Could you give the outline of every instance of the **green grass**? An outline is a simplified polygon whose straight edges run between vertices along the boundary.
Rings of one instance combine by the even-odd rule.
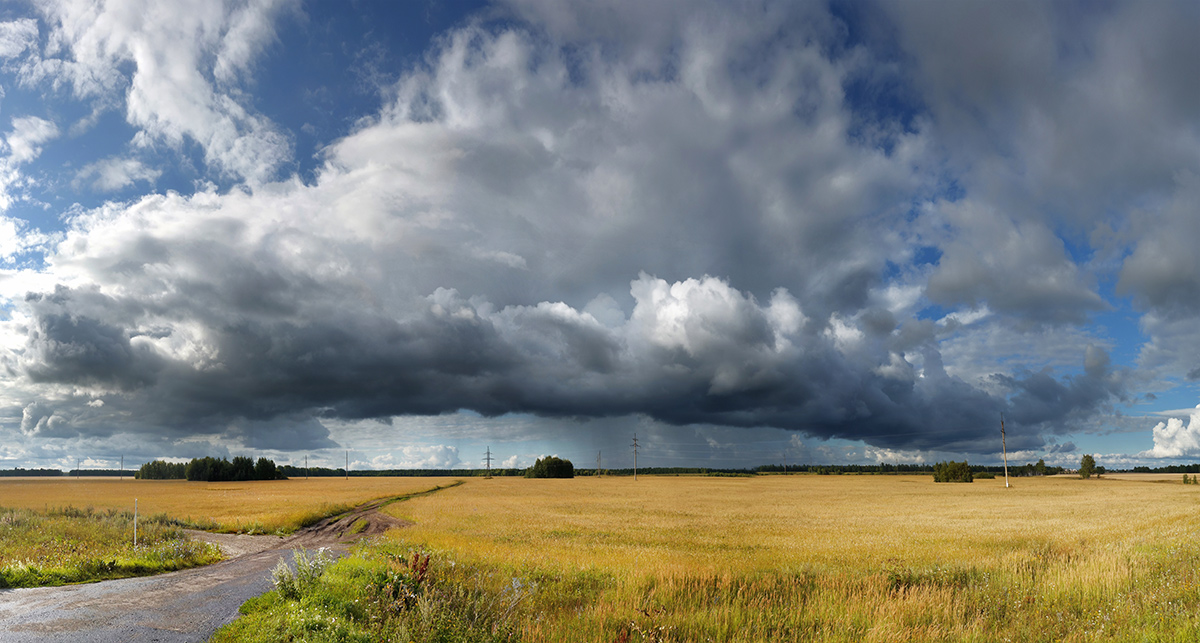
[[[242,617],[219,630],[211,640],[220,643],[303,641],[372,642],[377,641],[437,641],[473,643],[497,643],[520,640],[516,628],[529,614],[524,604],[534,590],[517,579],[498,574],[487,568],[463,565],[391,544],[362,548],[313,576],[314,562],[297,552],[298,567],[307,571],[291,575],[276,570],[275,578],[277,589],[242,605]]]
[[[207,564],[220,559],[219,551],[211,545],[187,541],[179,524],[163,515],[140,518],[138,524],[138,548],[133,547],[133,517],[131,512],[63,507],[41,512],[24,509],[0,509],[0,588],[48,586],[154,574]]]

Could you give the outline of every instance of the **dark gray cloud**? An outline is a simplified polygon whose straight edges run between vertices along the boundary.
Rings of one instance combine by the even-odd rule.
[[[288,149],[264,115],[244,113],[230,123],[174,122],[130,110],[129,123],[161,123],[156,139],[200,137],[211,164],[254,179],[252,187],[155,195],[68,213],[69,230],[49,241],[44,267],[4,276],[13,315],[3,323],[6,426],[35,438],[88,440],[128,434],[159,436],[165,445],[228,443],[255,449],[332,449],[331,423],[472,411],[579,419],[645,418],[664,425],[795,431],[807,436],[858,440],[889,451],[994,453],[998,416],[1006,414],[1013,449],[1042,449],[1050,437],[1084,429],[1151,378],[1111,364],[1093,317],[1122,304],[1104,296],[1110,282],[1146,312],[1140,367],[1161,377],[1184,377],[1196,364],[1176,348],[1200,333],[1192,319],[1200,287],[1195,252],[1200,99],[1194,78],[1196,7],[1189,3],[1111,4],[1086,12],[1062,3],[880,3],[865,10],[832,10],[822,3],[574,3],[515,0],[438,38],[421,63],[397,73],[383,108],[325,147],[322,167],[310,181],[266,182]],[[247,73],[254,46],[225,73]],[[438,446],[427,453],[440,462],[459,457]],[[269,19],[251,45],[270,39]]]
[[[67,323],[70,350],[29,352],[21,366],[32,381],[89,388],[90,397],[28,404],[22,426],[25,433],[45,437],[130,430],[134,426],[160,433],[219,435],[257,449],[335,447],[320,419],[355,419],[471,410],[489,416],[513,413],[571,417],[646,416],[665,423],[796,429],[810,436],[860,439],[885,448],[991,451],[998,414],[1010,414],[1014,448],[1038,447],[1046,427],[1071,427],[1124,392],[1102,349],[1088,348],[1083,375],[1056,378],[1047,372],[995,377],[1013,393],[1010,402],[945,373],[933,343],[923,344],[920,370],[895,348],[911,348],[912,339],[881,311],[866,311],[861,327],[835,317],[828,324],[807,320],[788,293],[778,292],[766,305],[714,278],[672,284],[644,275],[631,287],[637,303],[627,322],[612,328],[562,303],[494,310],[484,302],[471,303],[449,290],[427,297],[424,312],[400,321],[344,308],[328,319],[306,310],[306,324],[242,320],[206,330],[212,360],[169,359],[148,347],[135,351],[127,338],[135,332],[94,321]],[[73,319],[71,291],[59,289],[52,307],[35,306],[30,344],[64,319]],[[116,350],[122,359],[81,360]],[[145,372],[155,375],[137,380],[128,374]],[[231,293],[230,312],[242,301]],[[155,341],[171,342],[170,330]],[[104,332],[77,332],[80,325]]]

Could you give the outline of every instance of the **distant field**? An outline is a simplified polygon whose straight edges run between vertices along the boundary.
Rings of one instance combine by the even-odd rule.
[[[387,511],[417,523],[403,533],[407,540],[494,558],[560,566],[674,573],[807,567],[860,568],[888,564],[1002,563],[1032,544],[1074,549],[1094,549],[1120,543],[1151,543],[1200,531],[1200,486],[1176,484],[1148,484],[1127,479],[1030,478],[1012,479],[1013,488],[1005,490],[1003,477],[966,484],[933,484],[931,476],[801,476],[744,478],[662,477],[543,480],[507,479],[473,480],[462,487],[389,507]]]
[[[265,533],[280,530],[289,531],[318,517],[374,499],[417,492],[448,484],[452,478],[322,478],[243,482],[211,483],[170,480],[164,481],[85,477],[81,478],[0,478],[0,507],[25,508],[40,511],[61,507],[132,510],[137,497],[139,513],[145,516],[165,513],[173,518],[225,531],[250,531]]]
[[[391,513],[417,523],[392,535],[401,542],[422,546],[464,563],[491,565],[514,577],[559,577],[558,585],[594,588],[584,601],[563,601],[570,609],[530,615],[521,627],[527,641],[612,640],[622,628],[637,640],[995,641],[1198,640],[1200,631],[1200,486],[1169,484],[1171,477],[1014,479],[1010,490],[1001,478],[966,484],[934,484],[930,476],[768,476],[753,478],[658,477],[557,480],[475,479],[460,487],[389,507]],[[667,639],[650,638],[650,632],[671,633]]]

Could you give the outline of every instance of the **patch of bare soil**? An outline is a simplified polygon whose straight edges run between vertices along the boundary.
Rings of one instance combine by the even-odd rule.
[[[271,549],[282,549],[330,547],[337,549],[345,549],[347,545],[362,538],[381,535],[391,528],[407,526],[412,523],[381,513],[379,508],[395,499],[381,499],[361,505],[346,513],[324,519],[287,537],[268,535],[222,534],[194,530],[185,530],[189,538],[218,545],[225,557],[234,558]]]

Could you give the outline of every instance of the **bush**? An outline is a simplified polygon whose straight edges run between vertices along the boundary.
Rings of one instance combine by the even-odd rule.
[[[294,551],[293,556],[295,567],[295,571],[282,559],[272,572],[272,579],[275,587],[281,597],[290,600],[297,600],[314,584],[333,560],[323,546],[311,555],[306,550],[298,549]]]
[[[534,466],[528,469],[524,475],[528,478],[574,478],[574,469],[573,465],[570,461],[553,456],[548,457],[537,460]]]
[[[967,461],[960,462],[946,461],[936,464],[934,470],[934,482],[960,482],[969,483],[973,481],[973,474]]]

